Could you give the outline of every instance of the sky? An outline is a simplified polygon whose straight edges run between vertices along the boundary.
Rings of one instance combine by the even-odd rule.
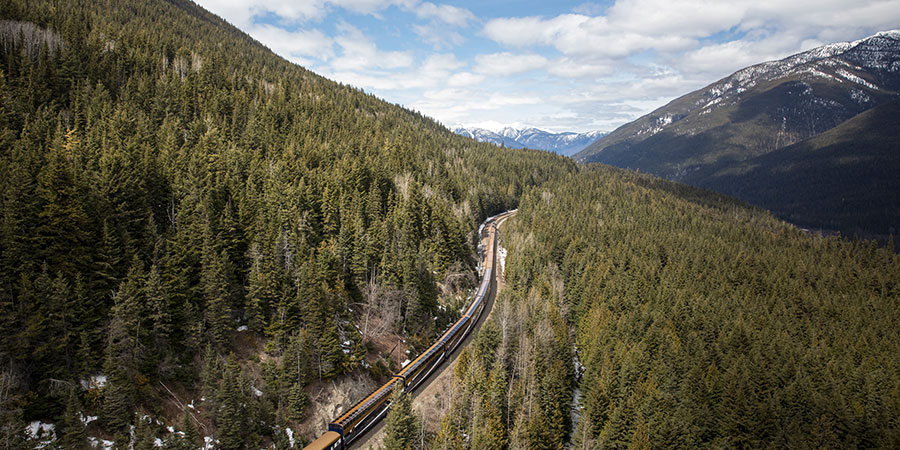
[[[828,43],[861,39],[880,31],[900,28],[900,0],[719,0],[705,1],[649,0],[582,1],[536,0],[425,1],[417,0],[194,0],[230,22],[284,58],[331,79],[357,87],[393,103],[424,113],[449,127],[462,126],[498,130],[504,126],[535,127],[555,132],[570,131],[613,130],[687,93],[703,87],[748,65],[781,58]]]

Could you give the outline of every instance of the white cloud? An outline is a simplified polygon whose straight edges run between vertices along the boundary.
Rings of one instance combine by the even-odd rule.
[[[463,44],[466,40],[459,32],[447,29],[434,21],[428,24],[418,24],[412,26],[413,31],[419,36],[422,41],[431,45],[434,49],[439,51],[453,48]]]
[[[326,3],[339,7],[358,14],[372,14],[376,12],[387,8],[391,6],[396,6],[409,9],[415,6],[419,0],[327,0]]]
[[[691,0],[674,2],[669,0],[619,0],[607,10],[605,15],[562,14],[552,18],[532,17],[497,18],[487,22],[482,31],[484,35],[501,44],[518,47],[540,45],[551,46],[567,56],[585,55],[623,58],[645,50],[652,50],[664,53],[681,52],[699,47],[701,40],[719,33],[779,30],[789,30],[797,34],[820,36],[824,42],[845,39],[848,34],[859,34],[859,26],[850,24],[865,24],[870,30],[895,27],[900,19],[900,1],[896,0],[850,2],[835,0],[809,1],[759,0],[719,1]]]
[[[546,67],[548,61],[545,57],[535,54],[516,54],[504,52],[503,53],[485,54],[476,56],[476,66],[475,71],[479,73],[495,76],[508,76],[528,72]]]
[[[317,60],[327,60],[334,56],[333,45],[333,40],[317,29],[290,31],[267,24],[255,25],[248,29],[249,34],[277,53],[290,59],[307,61],[307,58],[313,58]]]
[[[437,19],[447,24],[459,27],[463,27],[467,26],[469,22],[475,19],[474,13],[466,9],[444,4],[438,5],[429,2],[425,2],[416,7],[415,13],[419,18],[428,19]]]
[[[354,26],[345,22],[338,25],[341,34],[334,40],[341,48],[343,53],[331,62],[331,67],[335,70],[339,71],[358,70],[370,68],[394,69],[407,67],[412,64],[413,58],[410,52],[402,51],[379,51],[374,42]]]
[[[400,103],[450,123],[534,126],[579,131],[598,128],[610,129],[748,65],[779,58],[831,42],[857,39],[900,24],[900,0],[676,0],[634,0],[594,1],[573,7],[558,7],[558,15],[532,16],[526,6],[512,12],[520,17],[476,17],[471,10],[433,0],[197,0],[289,60],[311,67],[329,78],[370,90],[391,102]],[[386,48],[383,39],[390,39],[395,48]]]
[[[254,18],[269,14],[273,14],[285,22],[290,23],[322,19],[327,14],[329,9],[340,8],[353,13],[366,15],[373,14],[392,6],[410,9],[416,6],[420,0],[264,0],[197,0],[201,5],[242,29],[254,23]]]
[[[610,75],[614,72],[614,66],[612,62],[599,63],[595,63],[576,58],[562,57],[551,62],[547,68],[548,73],[552,75],[564,78],[595,78]]]
[[[480,84],[485,81],[485,76],[471,73],[472,72],[461,72],[454,74],[448,78],[447,83],[450,86],[457,87],[472,86]]]

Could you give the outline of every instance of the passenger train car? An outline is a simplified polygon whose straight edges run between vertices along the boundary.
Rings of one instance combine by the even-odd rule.
[[[347,448],[351,442],[364,433],[385,415],[390,405],[390,399],[395,389],[401,389],[405,392],[411,392],[433,372],[443,361],[447,359],[471,331],[472,327],[477,323],[483,311],[494,280],[495,255],[497,246],[497,225],[505,218],[515,213],[515,209],[488,219],[482,231],[486,229],[488,234],[488,242],[483,265],[482,281],[472,303],[465,311],[462,317],[449,328],[435,343],[406,366],[386,383],[329,424],[327,432],[307,446],[303,450],[333,450]]]

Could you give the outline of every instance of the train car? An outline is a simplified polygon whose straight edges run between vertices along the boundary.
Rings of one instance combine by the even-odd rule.
[[[341,440],[341,435],[333,431],[329,431],[305,447],[304,450],[336,450],[342,448],[343,444]]]
[[[342,445],[336,448],[343,448],[359,435],[366,431],[368,427],[377,422],[386,411],[395,388],[402,388],[403,384],[401,379],[395,376],[388,382],[353,407],[329,425],[329,431],[337,433],[341,436]]]
[[[380,420],[389,408],[391,397],[395,389],[402,389],[406,392],[411,392],[423,381],[449,356],[471,331],[483,312],[486,302],[486,297],[491,291],[497,236],[497,223],[515,212],[514,210],[492,217],[486,221],[488,226],[479,229],[479,234],[486,230],[488,239],[488,247],[485,252],[482,281],[471,304],[460,319],[451,326],[435,343],[406,366],[389,381],[349,410],[329,425],[327,432],[304,448],[304,450],[333,450],[347,448],[351,442]]]

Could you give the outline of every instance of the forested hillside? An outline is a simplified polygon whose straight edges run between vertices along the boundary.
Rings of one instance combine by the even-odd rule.
[[[896,235],[900,226],[896,221],[900,214],[900,160],[896,155],[900,144],[900,98],[866,111],[832,129],[814,137],[776,151],[744,161],[728,173],[709,178],[708,187],[727,194],[736,196],[758,205],[764,205],[775,214],[801,226],[841,231],[845,236],[862,235],[886,240],[890,234]]]
[[[435,448],[561,448],[568,439],[577,449],[728,448],[897,448],[900,444],[900,315],[900,257],[870,242],[811,237],[765,213],[722,196],[640,174],[593,165],[580,172],[543,185],[523,195],[518,214],[504,225],[503,242],[509,250],[506,266],[507,289],[457,371],[458,391]],[[576,425],[569,416],[570,406],[577,407]],[[574,345],[579,363],[573,364],[570,343]]]
[[[574,169],[573,163],[545,152],[510,151],[456,136],[428,118],[324,79],[276,56],[239,31],[188,1],[78,1],[6,0],[0,4],[0,370],[0,439],[8,449],[38,445],[24,433],[28,421],[55,422],[58,445],[68,449],[86,448],[86,434],[115,441],[116,448],[144,448],[159,437],[167,448],[194,448],[208,435],[223,450],[286,444],[289,435],[279,430],[304,418],[310,384],[369,368],[375,378],[390,369],[372,346],[368,319],[409,340],[412,352],[451,319],[474,271],[474,228],[484,216],[514,206],[523,189]],[[166,432],[173,425],[187,434]]]

